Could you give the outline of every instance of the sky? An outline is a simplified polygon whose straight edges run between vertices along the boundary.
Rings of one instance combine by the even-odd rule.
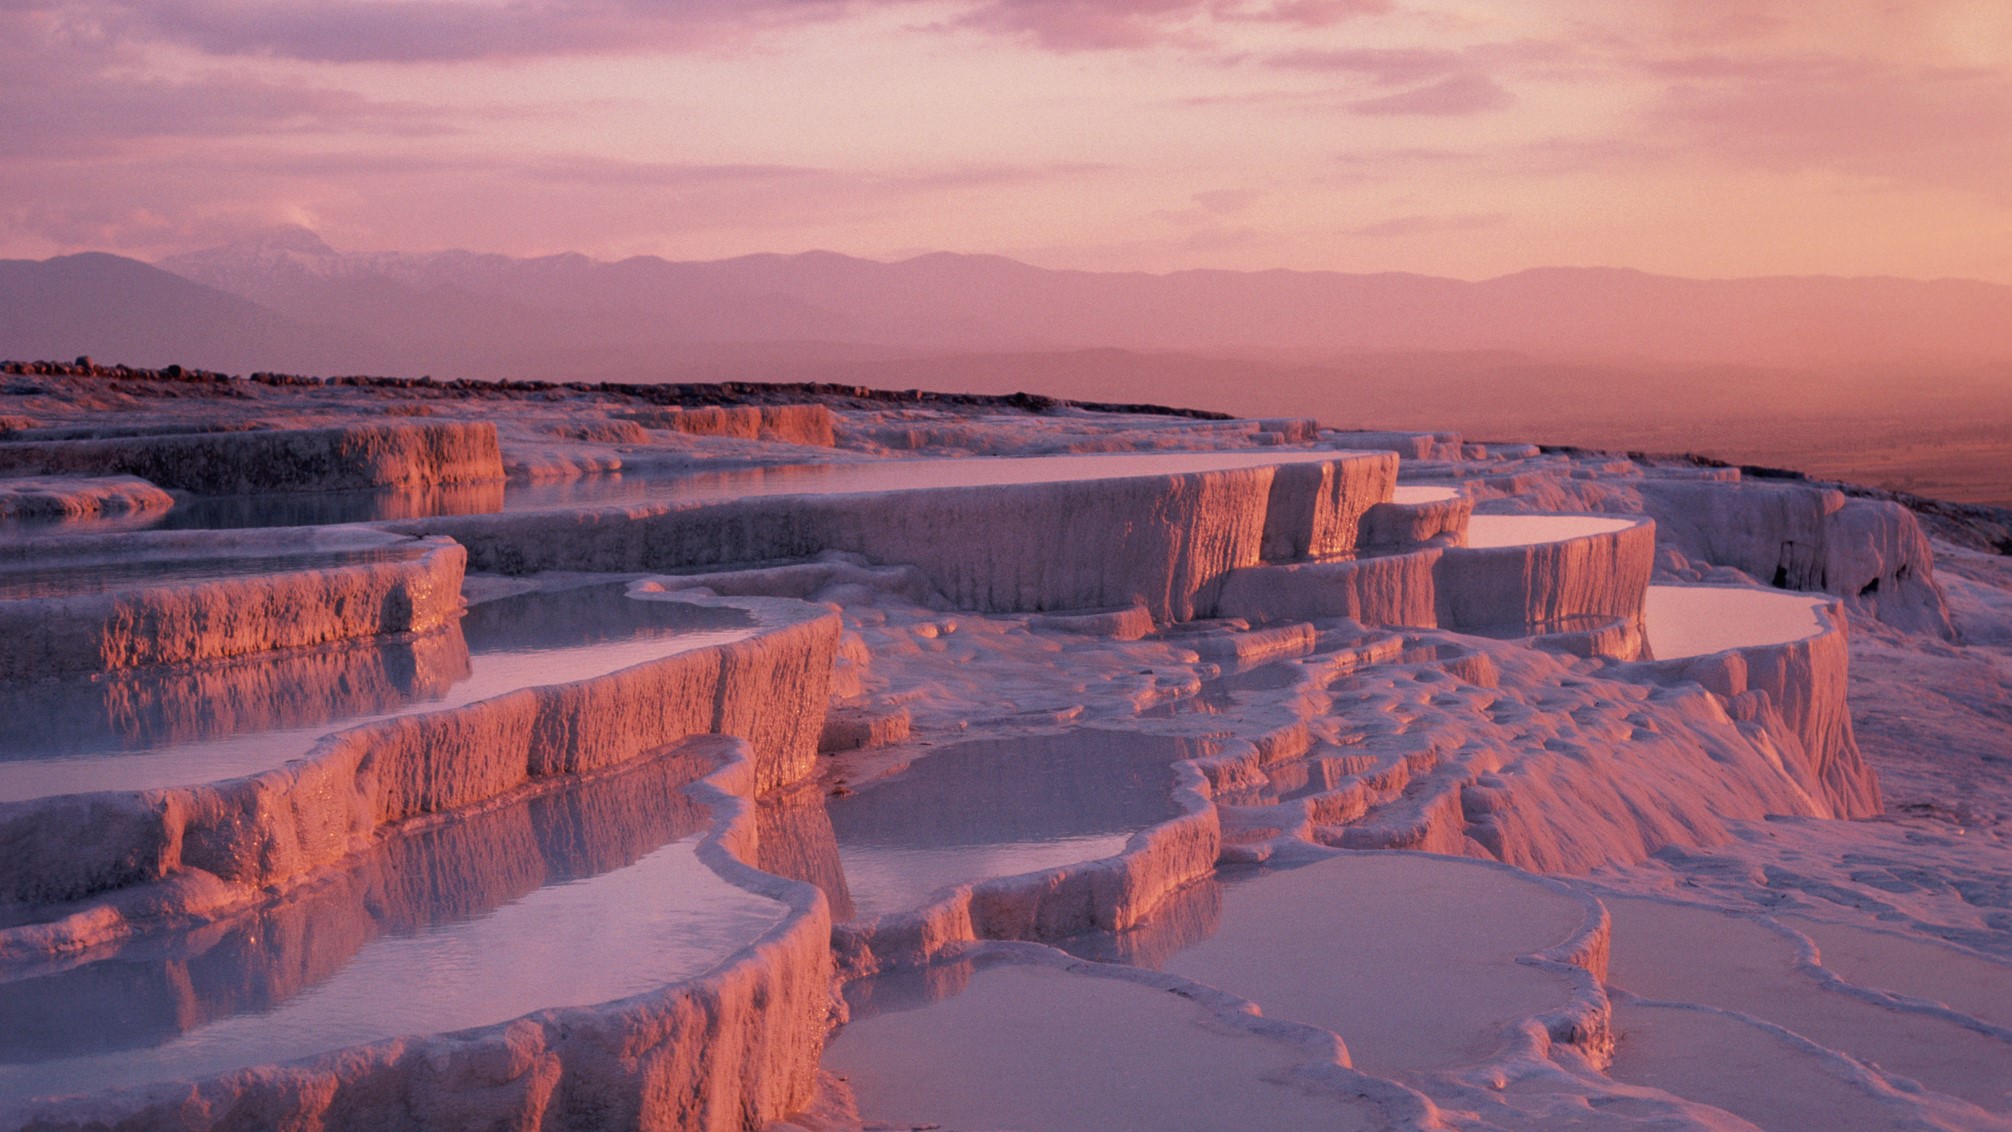
[[[1543,265],[1606,265],[1697,277],[1815,274],[2012,279],[2012,4],[2004,0],[828,0],[0,0],[0,256],[37,257],[90,249],[152,258],[303,224],[343,250],[473,250],[701,259],[821,248],[885,260],[937,250],[1002,254],[1048,267],[1159,272],[1193,268],[1406,271],[1478,279]]]

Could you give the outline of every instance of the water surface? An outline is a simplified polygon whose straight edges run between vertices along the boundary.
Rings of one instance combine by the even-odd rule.
[[[1822,612],[1829,598],[1744,587],[1652,585],[1648,587],[1645,611],[1646,632],[1651,653],[1658,661],[1705,655],[1731,649],[1779,644],[1805,639],[1824,631]]]
[[[1005,964],[969,970],[947,965],[921,973],[931,993],[913,1009],[875,1009],[889,987],[860,1009],[828,1046],[823,1066],[846,1079],[871,1127],[1020,1129],[1029,1132],[1210,1132],[1233,1128],[1337,1132],[1386,1126],[1381,1114],[1360,1098],[1310,1087],[1290,1075],[1309,1056],[1300,1048],[1223,1025],[1189,999],[1153,987],[1033,964]]]
[[[1522,515],[1475,515],[1470,518],[1466,530],[1465,545],[1471,548],[1494,548],[1549,543],[1620,531],[1637,524],[1639,518],[1614,518],[1599,516],[1559,514],[1526,514]]]

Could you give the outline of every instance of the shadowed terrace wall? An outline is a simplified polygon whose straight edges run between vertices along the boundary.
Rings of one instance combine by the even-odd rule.
[[[204,494],[230,494],[263,491],[318,491],[387,487],[420,488],[436,485],[501,479],[504,475],[495,425],[485,422],[428,422],[349,425],[328,428],[255,430],[66,440],[0,439],[0,470],[10,474],[133,475],[162,487]]]

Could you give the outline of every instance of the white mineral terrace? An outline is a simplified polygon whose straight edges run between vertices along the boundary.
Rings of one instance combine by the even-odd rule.
[[[433,639],[324,649],[319,658],[364,680],[392,681],[375,703],[330,702],[326,711],[292,701],[297,689],[269,681],[269,665],[313,670],[316,655],[254,658],[222,668],[157,667],[119,675],[0,686],[0,699],[35,723],[0,734],[0,802],[109,790],[133,791],[214,782],[267,770],[306,755],[328,734],[344,727],[466,705],[525,688],[570,683],[666,656],[745,638],[754,630],[744,613],[627,597],[620,583],[605,583],[571,590],[506,597],[475,605],[464,620]],[[205,721],[190,698],[231,699],[238,727],[214,713]],[[109,678],[117,694],[102,695]],[[271,703],[245,704],[245,695]],[[232,695],[233,682],[246,691]]]
[[[1901,505],[1718,470],[1422,434],[1328,433],[1309,421],[1197,421],[1158,415],[846,395],[815,404],[673,407],[620,392],[545,387],[502,393],[361,386],[257,387],[242,405],[194,386],[114,419],[82,395],[16,397],[35,434],[11,491],[44,525],[0,527],[0,598],[21,641],[0,703],[0,1129],[443,1128],[857,1132],[900,1128],[1110,1130],[2012,1128],[2011,558],[1934,542]],[[416,581],[284,587],[380,560],[435,567]],[[94,620],[114,648],[66,652],[55,614]],[[410,414],[436,419],[430,431],[344,432],[344,420]],[[165,664],[141,647],[155,638],[205,643]],[[280,630],[313,598],[317,633],[291,642]]]

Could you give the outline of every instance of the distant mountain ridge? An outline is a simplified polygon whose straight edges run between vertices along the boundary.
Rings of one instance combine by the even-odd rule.
[[[753,376],[735,365],[806,376],[805,367],[956,354],[1110,349],[1189,352],[1307,366],[1338,357],[1509,352],[1541,361],[1822,369],[1923,363],[1938,366],[2012,362],[2012,286],[1960,280],[1801,277],[1694,281],[1613,268],[1541,268],[1479,282],[1397,273],[1183,271],[1166,275],[1048,270],[1000,257],[938,253],[887,263],[822,252],[682,263],[649,256],[606,262],[575,254],[527,258],[464,251],[341,253],[305,229],[282,229],[248,241],[167,258],[155,267],[102,253],[0,263],[0,356],[97,354],[142,364],[172,360],[218,368],[648,379],[684,376]]]
[[[18,359],[67,359],[84,353],[140,366],[183,362],[236,371],[279,368],[281,364],[316,370],[340,366],[347,357],[359,356],[357,340],[325,327],[298,322],[262,304],[182,278],[135,260],[102,253],[84,253],[41,261],[0,260],[0,356]]]

